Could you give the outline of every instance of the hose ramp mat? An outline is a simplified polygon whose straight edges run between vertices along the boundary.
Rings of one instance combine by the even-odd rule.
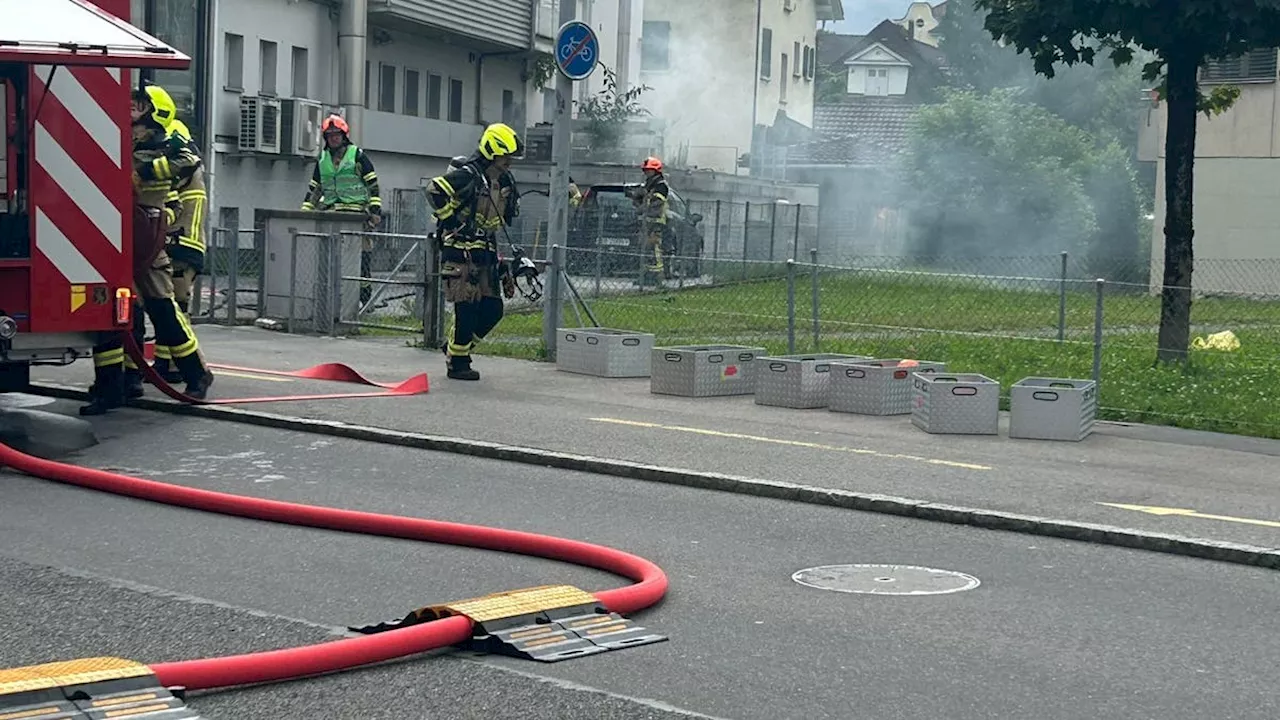
[[[544,662],[554,662],[603,652],[665,641],[667,637],[654,633],[607,609],[591,594],[569,585],[549,585],[488,595],[482,597],[414,610],[402,619],[366,626],[349,628],[354,632],[370,634],[388,631],[458,615],[467,617],[474,623],[473,635],[464,647],[472,651],[505,655]]]
[[[199,715],[185,706],[183,701],[160,683],[149,667],[132,661],[109,657],[97,657],[0,670],[0,720],[114,720],[118,718],[160,720],[199,719]]]

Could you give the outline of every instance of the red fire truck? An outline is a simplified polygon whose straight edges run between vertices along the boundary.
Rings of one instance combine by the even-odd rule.
[[[137,83],[137,69],[187,69],[191,58],[129,24],[130,0],[0,0],[0,127],[5,141],[0,146],[0,391],[25,388],[32,364],[68,364],[90,356],[96,332],[123,329],[131,323],[132,296],[131,243],[132,221],[131,92]]]

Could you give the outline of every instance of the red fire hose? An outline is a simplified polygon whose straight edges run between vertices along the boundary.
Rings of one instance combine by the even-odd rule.
[[[664,596],[668,585],[664,571],[648,560],[612,548],[548,536],[495,528],[290,503],[184,487],[36,458],[0,444],[0,464],[36,477],[155,502],[228,515],[317,528],[465,546],[543,557],[608,571],[637,581],[631,585],[595,593],[595,597],[611,611],[625,614],[654,605]],[[390,660],[464,642],[472,635],[472,621],[460,615],[369,636],[337,640],[314,645],[241,655],[155,664],[150,667],[164,685],[203,689],[295,679]]]

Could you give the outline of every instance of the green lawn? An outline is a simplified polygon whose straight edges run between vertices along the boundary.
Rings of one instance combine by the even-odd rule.
[[[1050,292],[1032,290],[1046,285],[1032,281],[946,278],[924,274],[834,273],[820,275],[818,350],[883,357],[909,357],[946,362],[954,372],[979,372],[1009,385],[1026,376],[1089,378],[1092,372],[1095,296],[1093,283],[1072,283],[1067,294],[1064,343],[1057,342],[1059,299],[1054,282]],[[1112,288],[1105,293],[1100,417],[1107,419],[1143,422],[1280,438],[1280,302],[1242,299],[1198,299],[1193,306],[1196,336],[1231,328],[1243,344],[1237,352],[1195,351],[1188,369],[1153,368],[1160,300],[1136,288]],[[726,286],[604,297],[587,301],[603,326],[655,333],[660,344],[673,345],[716,342],[762,346],[774,354],[788,349],[787,288],[785,280],[762,280]],[[479,352],[526,358],[541,357],[541,313],[509,314]],[[814,351],[810,276],[796,278],[796,352]],[[567,308],[566,324],[577,325],[576,315]]]

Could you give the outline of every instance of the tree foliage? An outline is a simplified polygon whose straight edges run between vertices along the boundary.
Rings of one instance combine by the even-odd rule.
[[[1123,244],[1135,241],[1138,218],[1133,172],[1125,150],[1115,143],[1100,147],[1088,133],[1071,125],[1040,106],[1018,100],[1016,90],[998,89],[983,93],[975,90],[947,90],[941,103],[920,108],[914,123],[903,167],[914,230],[914,252],[929,256],[1049,255],[1065,250],[1077,257],[1108,258],[1121,251],[1132,252],[1132,248],[1117,248],[1116,232],[1123,228]]]
[[[1193,250],[1194,155],[1197,112],[1212,114],[1225,111],[1238,95],[1238,90],[1219,88],[1206,97],[1200,91],[1196,74],[1206,60],[1236,56],[1254,49],[1273,48],[1280,44],[1280,3],[1275,0],[1105,0],[974,0],[977,8],[988,12],[983,27],[992,37],[1030,55],[1035,72],[1052,79],[1058,65],[1092,64],[1103,54],[1117,67],[1135,60],[1135,48],[1148,51],[1154,56],[1143,65],[1143,77],[1153,83],[1163,77],[1159,90],[1167,102],[1165,189],[1166,196],[1165,255],[1158,356],[1159,361],[1185,361],[1189,347]]]
[[[578,117],[585,122],[585,131],[591,139],[591,150],[617,148],[626,134],[626,123],[632,119],[649,115],[650,111],[641,104],[640,97],[652,88],[646,85],[638,85],[619,94],[616,72],[601,62],[600,69],[604,75],[603,88],[578,104]]]

